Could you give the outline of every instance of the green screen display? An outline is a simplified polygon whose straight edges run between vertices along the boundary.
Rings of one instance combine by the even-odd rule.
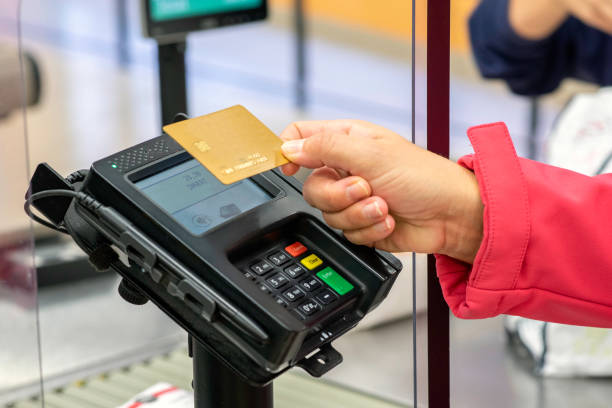
[[[185,18],[236,11],[256,8],[262,5],[263,0],[150,0],[150,10],[152,20],[157,21]]]

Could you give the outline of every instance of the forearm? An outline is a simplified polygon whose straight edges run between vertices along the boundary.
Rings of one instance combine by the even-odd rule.
[[[453,313],[462,318],[484,318],[502,314],[512,314],[546,321],[589,326],[612,327],[612,251],[612,219],[609,214],[612,203],[612,174],[590,177],[555,167],[516,157],[507,129],[500,123],[470,129],[469,135],[476,154],[461,159],[460,163],[473,170],[478,180],[483,204],[483,239],[472,265],[461,263],[450,258],[438,255],[438,273],[445,297]]]
[[[508,14],[509,21],[511,26],[518,35],[529,40],[540,40],[548,37],[568,18],[569,14],[562,1],[558,0],[510,0]]]

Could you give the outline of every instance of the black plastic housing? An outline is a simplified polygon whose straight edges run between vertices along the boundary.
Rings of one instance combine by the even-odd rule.
[[[252,384],[266,384],[287,369],[296,365],[304,366],[312,375],[321,375],[342,360],[329,361],[329,367],[318,366],[306,358],[318,349],[330,356],[335,356],[330,343],[353,327],[385,298],[401,269],[401,263],[394,257],[367,247],[351,244],[338,232],[326,226],[319,211],[307,204],[302,196],[300,182],[277,171],[270,171],[250,178],[272,196],[271,200],[224,223],[201,235],[193,235],[148,198],[134,185],[133,181],[174,166],[192,158],[167,135],[163,135],[93,163],[86,179],[77,189],[90,195],[107,207],[106,212],[95,213],[74,200],[64,219],[66,227],[79,245],[90,255],[100,245],[113,245],[128,255],[129,262],[114,261],[110,266],[136,287],[220,360]],[[245,276],[245,259],[267,247],[294,238],[303,241],[354,285],[356,291],[316,318],[305,320],[279,305]]]

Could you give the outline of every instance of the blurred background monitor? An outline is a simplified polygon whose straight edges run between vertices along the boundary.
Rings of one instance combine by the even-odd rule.
[[[159,39],[180,36],[190,32],[230,25],[238,24],[265,19],[267,15],[267,0],[143,0],[143,7],[144,31],[146,36]]]

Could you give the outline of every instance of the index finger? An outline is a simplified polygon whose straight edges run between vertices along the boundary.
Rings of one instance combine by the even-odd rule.
[[[347,133],[350,129],[352,125],[350,120],[342,119],[337,120],[328,120],[306,121],[298,121],[292,123],[284,129],[279,136],[281,140],[286,141],[307,138],[315,134],[328,132],[341,133]]]
[[[305,121],[297,121],[292,123],[284,129],[279,136],[281,140],[286,141],[300,139],[309,137],[315,134],[323,133],[327,131],[332,131],[346,133],[350,130],[351,125],[350,120],[341,119],[339,120],[327,120]],[[281,166],[281,169],[285,175],[291,176],[295,174],[301,167],[292,162]]]

